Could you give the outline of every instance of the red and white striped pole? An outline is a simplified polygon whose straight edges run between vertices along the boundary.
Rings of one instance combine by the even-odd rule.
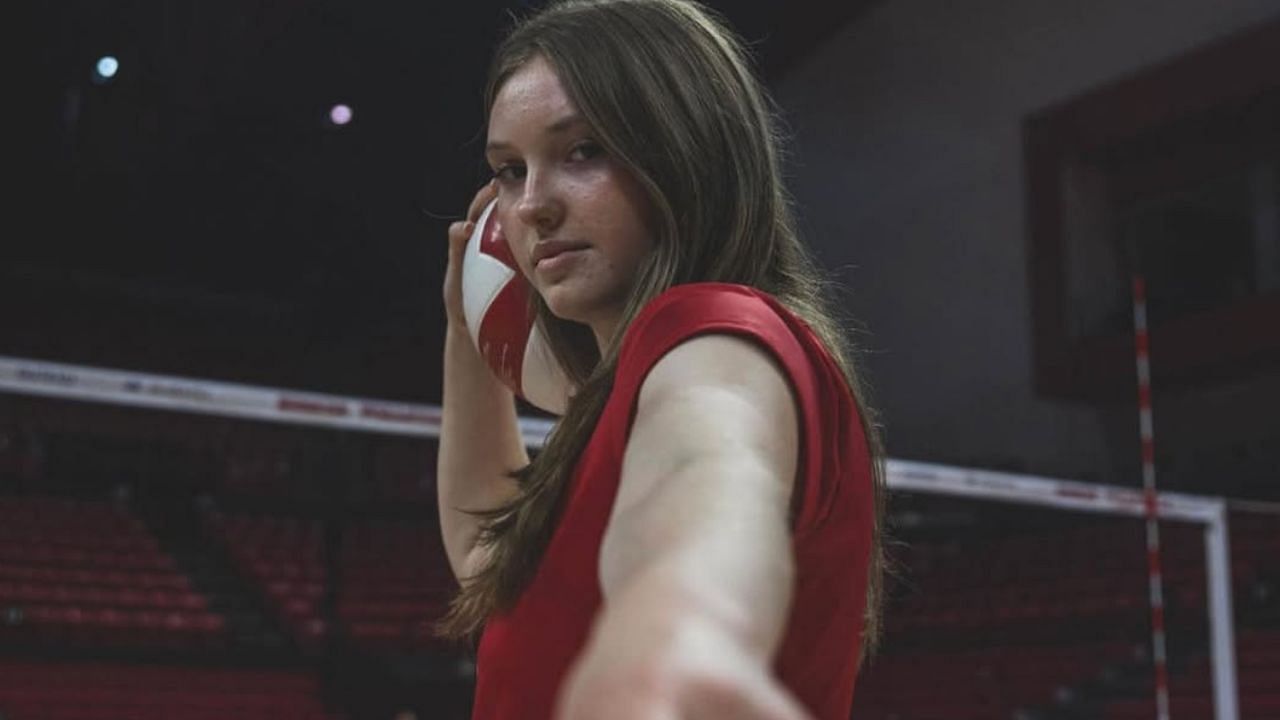
[[[1144,276],[1134,275],[1133,290],[1136,362],[1138,383],[1138,400],[1146,529],[1146,540],[1148,564],[1149,596],[1152,615],[1152,639],[1157,715],[1158,720],[1169,720],[1169,704],[1166,639],[1159,530],[1155,481],[1154,440],[1151,399],[1151,382],[1145,284]]]

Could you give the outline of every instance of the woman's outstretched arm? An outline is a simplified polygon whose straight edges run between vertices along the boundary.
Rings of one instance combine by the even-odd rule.
[[[600,574],[605,600],[590,640],[560,693],[559,718],[762,718],[797,720],[806,716],[770,671],[784,632],[794,576],[788,516],[800,440],[795,399],[782,370],[764,349],[746,340],[726,335],[705,335],[682,343],[656,364],[643,383],[625,456],[620,487],[601,551]]]

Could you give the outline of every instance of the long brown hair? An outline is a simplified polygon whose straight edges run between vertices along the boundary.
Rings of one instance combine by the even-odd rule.
[[[753,73],[742,44],[714,13],[688,0],[562,0],[518,24],[499,47],[492,63],[486,94],[487,109],[506,80],[534,57],[544,57],[553,67],[599,143],[639,181],[656,212],[656,247],[641,267],[614,337],[601,348],[587,326],[556,318],[539,299],[534,299],[537,321],[578,389],[541,452],[514,476],[519,480],[520,495],[507,506],[477,511],[483,520],[478,542],[487,547],[487,563],[465,582],[440,626],[443,635],[457,638],[475,636],[491,613],[510,609],[532,578],[554,531],[567,485],[612,389],[621,335],[638,312],[653,298],[672,286],[701,281],[739,283],[767,291],[811,326],[840,366],[858,403],[872,456],[877,509],[868,582],[864,651],[873,648],[878,637],[882,589],[883,454],[877,425],[851,358],[851,349],[828,300],[830,288],[798,238],[781,173],[780,141],[772,101]]]

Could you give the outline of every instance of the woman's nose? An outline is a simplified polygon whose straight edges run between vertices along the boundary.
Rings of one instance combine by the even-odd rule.
[[[553,230],[560,224],[564,215],[564,207],[563,202],[555,188],[553,179],[542,173],[530,171],[526,176],[522,194],[516,206],[517,217],[523,223],[543,233]]]

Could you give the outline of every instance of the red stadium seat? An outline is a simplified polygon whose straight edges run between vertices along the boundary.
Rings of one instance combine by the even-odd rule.
[[[34,498],[9,498],[0,503],[0,573],[0,603],[17,608],[21,628],[14,631],[30,641],[43,639],[75,645],[138,644],[140,639],[128,630],[139,625],[133,610],[144,607],[204,611],[205,600],[191,591],[188,579],[174,570],[172,560],[164,554],[143,524],[124,507],[102,502]],[[178,633],[162,642],[167,646],[180,646],[189,633]]]

